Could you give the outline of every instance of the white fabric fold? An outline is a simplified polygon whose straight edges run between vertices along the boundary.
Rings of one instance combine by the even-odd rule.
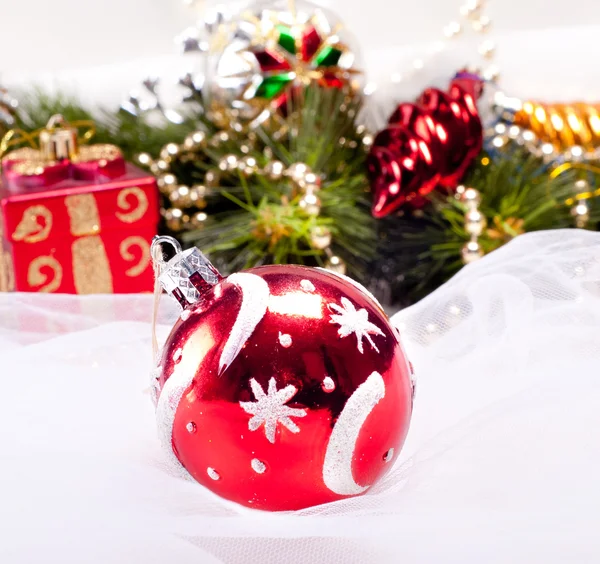
[[[174,475],[158,442],[149,387],[151,364],[151,296],[69,296],[0,294],[0,563],[49,563],[263,563],[532,562],[597,561],[600,557],[598,467],[600,463],[600,377],[600,234],[569,230],[528,234],[465,269],[437,292],[394,317],[418,376],[414,417],[405,447],[392,471],[366,495],[294,513],[274,514],[256,512],[219,499],[199,485]],[[164,339],[178,311],[164,299],[158,334]]]

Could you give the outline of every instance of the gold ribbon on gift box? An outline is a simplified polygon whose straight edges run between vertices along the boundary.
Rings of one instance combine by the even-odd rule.
[[[89,194],[77,194],[65,197],[65,203],[69,215],[71,234],[79,238],[72,243],[73,277],[77,294],[104,293],[113,293],[112,276],[107,254],[102,240],[97,234],[100,230],[100,219],[94,195]]]
[[[32,166],[59,161],[65,159],[72,160],[76,159],[80,152],[79,144],[89,141],[95,134],[95,123],[90,120],[80,120],[68,123],[62,115],[58,114],[52,116],[45,127],[31,132],[16,128],[9,131],[5,134],[0,142],[0,160],[4,157],[11,148],[25,144],[30,146],[18,150],[11,153],[15,159],[25,159]],[[86,128],[83,134],[78,134],[79,128]],[[35,141],[39,139],[39,149]]]
[[[96,134],[94,121],[82,120],[69,123],[61,114],[52,116],[45,127],[30,133],[20,129],[12,129],[0,140],[0,166],[11,173],[12,183],[27,186],[32,182],[37,186],[55,182],[57,177],[64,180],[76,171],[97,172],[111,178],[115,178],[125,173],[125,165],[121,151],[117,146],[109,144],[84,145]],[[48,181],[48,174],[53,179]]]

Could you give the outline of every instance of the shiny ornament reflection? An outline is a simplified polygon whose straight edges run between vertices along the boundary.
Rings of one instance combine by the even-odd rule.
[[[160,367],[157,419],[161,438],[170,453],[196,480],[221,496],[251,507],[270,510],[298,509],[363,493],[391,467],[390,461],[400,449],[408,429],[412,407],[412,385],[410,369],[395,329],[390,325],[380,306],[356,284],[324,270],[293,266],[260,267],[221,279],[214,285],[206,284],[207,263],[200,255],[189,278],[179,266],[173,266],[165,284],[173,295],[193,278],[201,289],[196,303],[186,308],[190,316],[176,323],[163,350]],[[196,425],[190,433],[190,420]]]
[[[352,38],[336,18],[322,9],[306,1],[291,2],[276,0],[250,5],[225,25],[218,26],[211,38],[207,61],[206,79],[203,91],[210,117],[224,127],[234,122],[257,125],[275,112],[286,113],[294,100],[306,85],[315,84],[335,88],[353,88],[360,73],[355,67],[356,53]]]
[[[372,212],[375,217],[382,217],[394,212],[406,204],[419,208],[426,202],[425,197],[438,186],[448,189],[454,189],[482,147],[482,127],[476,107],[476,101],[482,90],[482,82],[478,77],[461,72],[453,81],[447,93],[433,88],[426,89],[416,102],[400,104],[389,120],[389,126],[376,136],[368,158],[368,169],[373,195],[373,205]]]

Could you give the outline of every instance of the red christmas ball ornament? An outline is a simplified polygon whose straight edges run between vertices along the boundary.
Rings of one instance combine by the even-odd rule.
[[[372,214],[376,217],[383,217],[395,211],[405,204],[409,204],[413,207],[421,207],[425,202],[425,196],[438,186],[454,190],[474,159],[481,150],[483,140],[482,127],[475,102],[482,91],[482,82],[477,76],[460,72],[452,82],[447,93],[434,88],[426,89],[415,103],[401,103],[390,118],[388,127],[379,133],[374,140],[367,163],[373,196]]]
[[[322,269],[286,265],[258,267],[223,278],[197,249],[180,252],[161,268],[160,283],[184,308],[165,345],[154,377],[159,434],[170,455],[198,482],[220,496],[246,506],[270,511],[299,509],[362,494],[391,467],[402,446],[410,423],[414,385],[410,367],[397,333],[374,298],[351,279]]]

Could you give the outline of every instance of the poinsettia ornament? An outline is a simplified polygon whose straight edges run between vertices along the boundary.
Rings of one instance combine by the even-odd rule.
[[[368,158],[368,169],[373,195],[372,213],[376,217],[384,217],[406,204],[420,208],[426,201],[425,197],[438,186],[448,189],[456,188],[467,169],[481,150],[483,138],[481,122],[477,110],[476,102],[482,91],[482,81],[478,76],[467,73],[460,73],[452,80],[448,93],[434,88],[427,88],[414,103],[401,103],[390,117],[388,126],[376,136]]]
[[[182,313],[167,340],[153,377],[160,437],[174,463],[207,488],[225,498],[250,507],[272,511],[298,509],[365,493],[392,465],[404,441],[412,412],[413,385],[412,372],[397,333],[376,301],[364,288],[347,278],[322,269],[285,265],[258,267],[223,278],[196,248],[182,252],[175,242],[162,237],[155,243],[171,242],[179,252],[167,263],[159,263],[161,285],[182,304]]]
[[[352,45],[352,39],[337,18],[311,3],[303,1],[276,0],[252,5],[231,22],[222,25],[211,39],[204,90],[209,112],[214,120],[224,126],[233,121],[245,123],[273,112],[286,112],[294,93],[311,84],[337,88],[352,86],[359,71],[355,68],[356,50]]]

